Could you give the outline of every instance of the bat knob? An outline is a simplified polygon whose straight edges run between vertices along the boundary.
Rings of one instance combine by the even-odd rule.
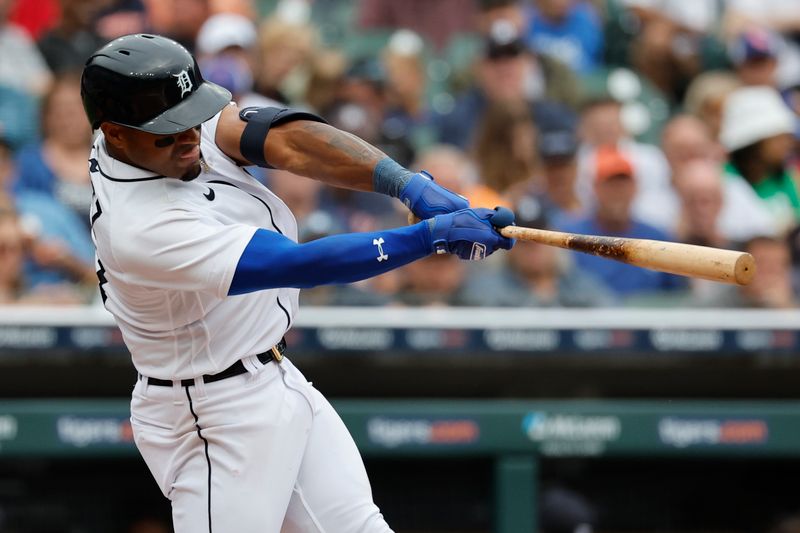
[[[514,223],[515,217],[514,213],[510,209],[503,207],[498,206],[494,208],[495,212],[489,219],[492,225],[498,228],[501,228],[515,224]]]

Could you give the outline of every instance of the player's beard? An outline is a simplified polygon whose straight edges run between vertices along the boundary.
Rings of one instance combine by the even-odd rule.
[[[192,164],[192,166],[179,178],[183,181],[189,181],[193,180],[198,177],[201,172],[202,168],[199,160]]]

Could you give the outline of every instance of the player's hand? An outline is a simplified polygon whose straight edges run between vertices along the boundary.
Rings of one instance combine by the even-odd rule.
[[[424,171],[414,175],[400,192],[399,198],[418,219],[428,219],[438,215],[445,214],[464,209],[470,207],[467,199],[435,183],[431,175]]]
[[[434,251],[438,253],[450,253],[467,260],[479,260],[489,255],[499,248],[506,249],[511,249],[516,242],[499,234],[496,228],[492,223],[493,218],[497,217],[498,226],[504,226],[513,224],[513,214],[510,210],[503,208],[493,210],[482,208],[462,210],[443,215],[438,215],[429,220]]]

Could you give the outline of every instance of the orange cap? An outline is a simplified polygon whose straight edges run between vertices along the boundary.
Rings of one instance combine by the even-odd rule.
[[[630,177],[634,176],[633,168],[631,162],[615,148],[611,147],[598,147],[595,153],[595,163],[596,173],[595,178],[597,182],[604,181],[614,176],[622,175]]]

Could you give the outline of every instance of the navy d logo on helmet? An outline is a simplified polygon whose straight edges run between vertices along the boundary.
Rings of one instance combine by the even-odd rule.
[[[97,129],[105,121],[156,134],[167,135],[190,129],[211,118],[231,101],[231,94],[226,89],[204,80],[194,58],[184,47],[172,40],[157,35],[136,34],[120,37],[96,51],[86,62],[81,81],[81,91],[84,107],[93,128]]]

